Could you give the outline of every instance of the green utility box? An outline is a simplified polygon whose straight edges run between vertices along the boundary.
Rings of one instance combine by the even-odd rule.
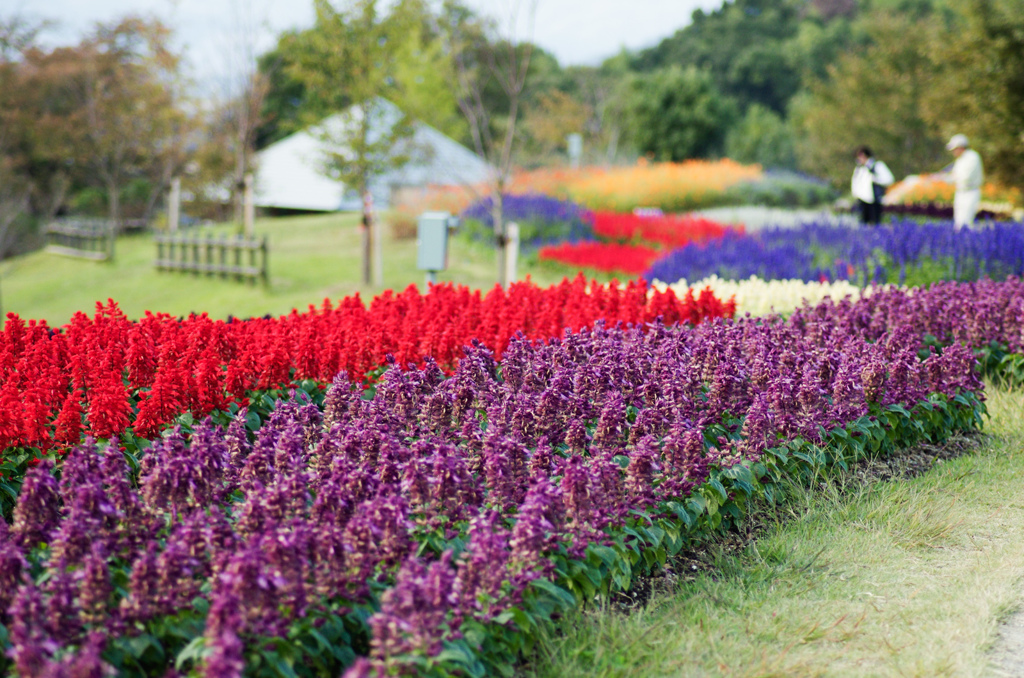
[[[455,227],[458,220],[447,212],[427,212],[420,215],[418,220],[417,237],[417,269],[432,272],[445,270],[447,266],[447,255],[449,230]]]

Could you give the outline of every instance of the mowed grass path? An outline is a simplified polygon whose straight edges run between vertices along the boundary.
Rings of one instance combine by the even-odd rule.
[[[255,233],[269,236],[271,285],[267,288],[211,277],[155,271],[153,264],[157,251],[149,235],[126,236],[117,240],[115,261],[107,264],[38,252],[0,262],[0,297],[4,314],[12,311],[27,319],[45,319],[52,325],[65,324],[76,310],[91,314],[97,302],[113,298],[128,316],[135,319],[148,310],[181,315],[204,312],[215,318],[279,315],[321,303],[326,297],[334,301],[359,291],[365,301],[385,289],[403,290],[412,283],[425,290],[425,274],[416,269],[416,240],[394,240],[384,225],[384,287],[362,286],[358,216],[352,213],[257,220]],[[495,284],[497,267],[494,251],[457,238],[450,240],[449,269],[438,276],[441,281],[452,281],[487,291]],[[554,284],[573,271],[551,266],[539,267],[524,259],[519,278],[529,275],[537,284]],[[233,234],[230,226],[186,231],[191,233]]]
[[[719,555],[714,573],[703,574],[631,615],[602,611],[583,612],[565,621],[543,640],[528,675],[564,678],[607,676],[971,676],[996,675],[987,654],[998,633],[998,622],[1021,603],[1024,555],[1024,394],[990,389],[988,437],[978,452],[938,465],[919,478],[881,483],[857,491],[813,493],[797,498],[786,521],[737,555]]]

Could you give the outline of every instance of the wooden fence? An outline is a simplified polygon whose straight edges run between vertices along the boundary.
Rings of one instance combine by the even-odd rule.
[[[155,265],[158,270],[189,272],[194,274],[217,275],[221,277],[247,281],[253,284],[258,278],[264,284],[268,284],[268,253],[267,238],[253,239],[221,237],[155,234],[154,239],[158,250]]]
[[[95,260],[105,260],[113,258],[115,233],[110,221],[102,219],[69,218],[57,220],[48,224],[44,228],[46,251],[55,254]]]

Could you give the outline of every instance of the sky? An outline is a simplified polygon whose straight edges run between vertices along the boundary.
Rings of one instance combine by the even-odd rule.
[[[19,13],[30,17],[51,19],[57,24],[42,37],[48,44],[64,44],[73,42],[97,21],[109,21],[133,12],[158,16],[175,29],[179,46],[184,48],[198,81],[214,80],[237,70],[232,64],[242,52],[237,46],[248,25],[258,52],[269,49],[280,31],[310,26],[313,20],[312,0],[0,0],[0,15]],[[693,11],[698,8],[709,10],[721,6],[722,0],[537,0],[532,30],[525,19],[528,12],[522,11],[514,33],[516,38],[529,39],[532,33],[533,41],[554,54],[562,65],[595,65],[624,48],[633,50],[653,45],[689,23]],[[509,34],[511,10],[515,5],[529,6],[530,0],[468,0],[468,4],[498,20]]]

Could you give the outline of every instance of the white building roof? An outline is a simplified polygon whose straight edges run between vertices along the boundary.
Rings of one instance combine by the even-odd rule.
[[[342,182],[331,179],[325,173],[326,154],[323,130],[339,129],[352,120],[352,109],[327,119],[317,126],[291,135],[267,147],[258,153],[255,189],[256,206],[265,207],[320,211],[357,210],[361,208],[360,197],[347,190]],[[370,189],[377,207],[389,205],[391,189],[398,187],[437,185],[463,185],[480,183],[490,177],[490,166],[476,154],[432,127],[418,121],[412,124],[414,130],[410,143],[415,150],[414,159],[401,168],[389,171],[371,181]],[[401,112],[390,102],[378,100],[384,111],[381,124],[394,124]],[[371,138],[378,136],[371,124]]]

